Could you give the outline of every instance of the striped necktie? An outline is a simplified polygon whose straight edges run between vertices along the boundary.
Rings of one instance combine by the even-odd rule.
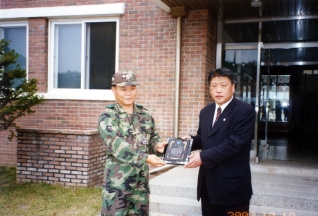
[[[216,118],[213,124],[213,126],[218,119],[222,111],[221,107],[218,107],[217,112]]]

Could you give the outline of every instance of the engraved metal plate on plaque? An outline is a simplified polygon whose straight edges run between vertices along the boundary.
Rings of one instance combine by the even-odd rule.
[[[193,140],[191,139],[184,140],[176,138],[170,138],[168,139],[168,143],[166,146],[164,153],[163,159],[166,163],[173,164],[177,164],[175,165],[182,164],[186,164],[188,161],[188,157],[191,153],[191,149]]]

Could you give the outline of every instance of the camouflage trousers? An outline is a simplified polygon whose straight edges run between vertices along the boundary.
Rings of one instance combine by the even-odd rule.
[[[143,189],[142,190],[138,189],[132,191],[112,190],[115,192],[109,192],[104,186],[102,189],[102,207],[101,216],[139,216],[149,216],[149,194],[147,190]]]

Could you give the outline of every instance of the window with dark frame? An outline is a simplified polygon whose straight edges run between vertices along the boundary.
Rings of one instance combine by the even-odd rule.
[[[70,23],[54,24],[54,41],[53,88],[58,89],[68,88],[71,89],[111,89],[111,78],[115,71],[116,36],[116,22],[85,22],[83,23]],[[85,32],[83,36],[82,32]]]
[[[14,50],[19,56],[16,60],[16,64],[10,64],[8,70],[12,70],[18,66],[22,69],[26,70],[27,53],[26,48],[27,50],[27,40],[26,42],[27,33],[26,26],[3,26],[5,27],[0,27],[0,39],[4,39],[9,42],[9,44],[6,49],[8,50],[6,51]],[[19,85],[23,82],[23,79],[15,79],[13,85],[11,86],[16,87]]]

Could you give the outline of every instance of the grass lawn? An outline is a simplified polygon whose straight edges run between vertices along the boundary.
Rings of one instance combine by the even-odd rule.
[[[7,216],[21,215],[26,216],[60,216],[64,215],[89,216],[94,216],[98,214],[101,208],[101,189],[98,187],[75,187],[67,188],[62,186],[43,183],[16,183],[16,167],[6,167],[0,166],[0,216]]]

